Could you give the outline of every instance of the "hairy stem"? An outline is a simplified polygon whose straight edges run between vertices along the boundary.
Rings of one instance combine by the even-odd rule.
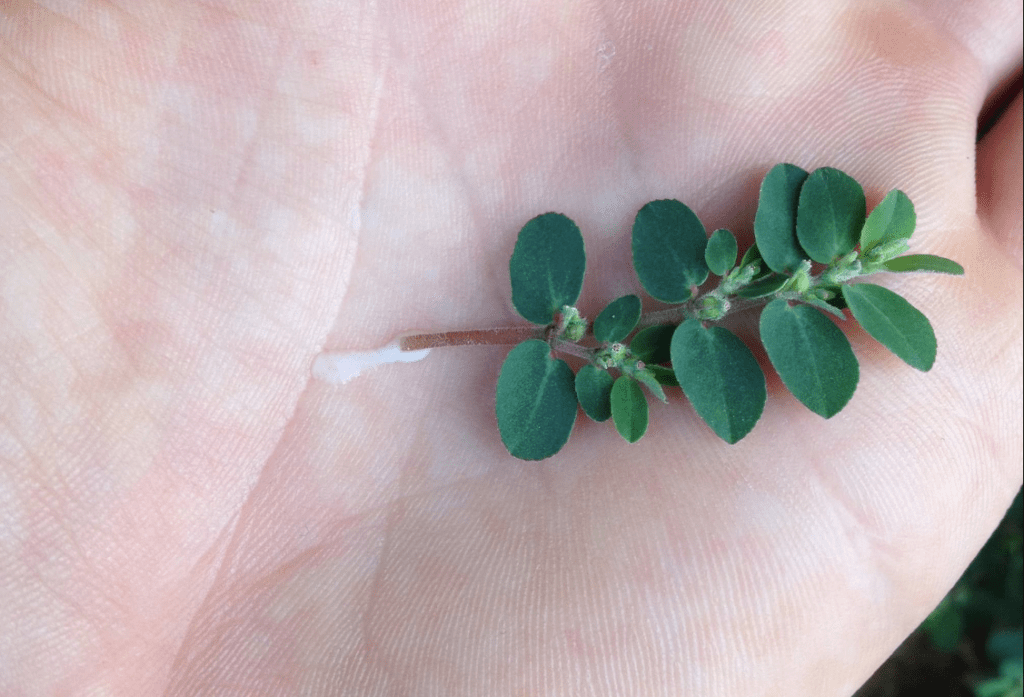
[[[561,340],[555,340],[552,344],[552,350],[560,352],[580,358],[590,362],[595,349],[585,347],[573,342]]]
[[[687,319],[698,318],[697,309],[702,298],[711,293],[707,293],[676,307],[647,313],[642,316],[636,328],[638,330],[653,326],[671,324],[678,325]],[[774,298],[774,295],[750,299],[731,296],[725,296],[730,303],[728,312],[716,321],[720,321],[727,315],[764,305]]]
[[[402,351],[411,351],[441,347],[469,345],[513,345],[532,338],[544,338],[544,328],[527,325],[495,328],[420,334],[404,336],[399,341],[399,346]]]
[[[440,347],[470,345],[513,345],[529,339],[552,340],[552,348],[557,351],[589,360],[594,350],[572,342],[553,338],[555,323],[544,327],[529,325],[408,335],[398,340],[401,351],[413,351]],[[675,307],[643,314],[637,326],[637,330],[658,325],[672,324],[677,325],[690,318],[697,318],[702,299],[716,291],[712,290]],[[767,304],[776,297],[784,297],[800,302],[800,296],[788,290],[757,298],[742,298],[731,294],[724,296],[729,303],[726,315]],[[815,289],[824,273],[810,278],[810,287]],[[591,336],[592,323],[588,323],[586,336]],[[725,319],[723,314],[714,321]]]

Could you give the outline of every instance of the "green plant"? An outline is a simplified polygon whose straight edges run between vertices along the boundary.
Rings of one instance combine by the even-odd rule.
[[[535,328],[524,336],[521,329],[422,335],[403,339],[403,350],[461,343],[518,343],[506,357],[496,387],[496,416],[502,440],[512,456],[532,461],[554,455],[568,441],[580,406],[593,421],[612,420],[619,434],[632,444],[645,434],[648,417],[647,394],[666,402],[665,387],[679,387],[708,426],[723,440],[733,444],[750,432],[762,414],[767,397],[765,375],[747,344],[718,322],[738,311],[761,308],[760,337],[769,359],[787,388],[809,409],[827,419],[840,411],[851,398],[859,378],[859,367],[847,337],[823,312],[845,321],[846,308],[870,335],[914,368],[927,372],[936,358],[936,339],[928,319],[905,299],[884,287],[850,281],[874,273],[926,271],[961,275],[964,269],[951,260],[931,255],[904,255],[917,220],[913,205],[902,191],[891,191],[868,216],[862,186],[840,170],[825,167],[809,173],[793,164],[779,164],[769,171],[762,182],[754,226],[755,243],[739,258],[734,234],[721,228],[708,236],[702,223],[688,207],[676,200],[652,200],[638,211],[632,230],[632,259],[639,282],[650,297],[671,307],[643,315],[641,298],[630,294],[611,301],[590,324],[576,309],[586,265],[583,237],[573,220],[551,212],[533,218],[521,229],[509,264],[513,306]],[[555,352],[582,359],[586,364],[576,373]],[[701,291],[711,273],[720,278],[713,288]]]
[[[1022,490],[1018,489],[1017,495],[999,525],[951,590],[915,631],[856,693],[854,697],[915,697],[922,695],[945,697],[972,695],[976,697],[1022,697],[1022,667],[1024,608],[1024,555],[1022,551]]]
[[[1024,555],[1022,551],[1022,490],[1017,495],[1000,524],[953,588],[919,628],[937,650],[950,654],[973,654],[980,665],[975,675],[971,676],[972,689],[978,697],[1020,697],[1024,684],[1024,673],[1022,627],[1024,623]]]

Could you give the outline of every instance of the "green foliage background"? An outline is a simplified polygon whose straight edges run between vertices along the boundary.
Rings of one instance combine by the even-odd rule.
[[[1024,555],[1022,551],[1022,494],[1020,490],[1002,522],[954,587],[925,621],[857,693],[854,697],[907,697],[925,695],[933,697],[1020,697],[1022,693],[1022,626],[1024,622]]]

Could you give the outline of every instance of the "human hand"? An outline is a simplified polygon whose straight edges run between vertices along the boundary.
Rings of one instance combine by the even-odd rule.
[[[1021,482],[1021,95],[975,154],[975,120],[985,101],[1020,66],[1020,2],[776,3],[285,3],[78,3],[65,17],[29,2],[0,11],[0,569],[0,694],[225,695],[843,695],[852,692],[939,600],[993,529]],[[848,330],[863,370],[850,406],[827,422],[801,407],[771,376],[765,416],[750,435],[734,447],[719,441],[679,395],[652,409],[649,435],[630,447],[610,428],[580,419],[567,447],[551,460],[526,464],[507,456],[491,408],[503,348],[441,348],[419,364],[384,367],[341,387],[313,381],[308,369],[319,349],[368,349],[402,332],[497,326],[513,321],[506,265],[519,226],[536,213],[557,209],[579,222],[589,249],[584,311],[636,288],[629,262],[629,224],[640,204],[664,196],[686,201],[707,225],[749,234],[760,176],[779,161],[841,168],[865,184],[871,206],[890,188],[905,189],[919,212],[913,250],[949,256],[966,266],[966,277],[886,278],[930,318],[939,340],[939,360],[926,376],[908,368],[857,330]]]

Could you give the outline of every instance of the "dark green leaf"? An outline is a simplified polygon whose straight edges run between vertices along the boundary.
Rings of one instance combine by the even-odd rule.
[[[511,454],[519,459],[536,460],[547,458],[559,451],[569,438],[577,414],[577,399],[573,372],[566,362],[551,357],[549,344],[540,340],[527,340],[514,347],[504,362],[497,382],[496,399],[496,416],[502,440]]]
[[[796,230],[799,242],[808,255],[815,261],[828,264],[853,250],[859,240],[860,233],[865,221],[866,202],[862,187],[853,179],[839,170],[827,167],[817,169],[808,176],[800,192]]]
[[[637,214],[632,231],[632,251],[634,267],[642,286],[653,298],[670,303],[681,303],[691,298],[691,286],[701,285],[707,279],[708,269],[704,256],[707,239],[706,232],[698,217],[686,206],[677,200],[657,200],[646,204]]]
[[[756,298],[770,295],[778,291],[789,279],[787,276],[773,274],[740,289],[736,293],[737,296],[745,298]]]
[[[777,299],[770,302],[762,312],[760,320],[761,339],[771,361],[786,387],[810,410],[826,418],[830,418],[841,410],[852,396],[859,378],[859,367],[848,340],[839,328],[817,310],[807,305],[790,305],[785,299]]]
[[[675,325],[659,325],[645,328],[637,333],[630,342],[629,348],[631,353],[636,357],[648,364],[666,363],[670,361],[670,346],[673,333],[675,329]]]
[[[680,324],[673,337],[671,351],[673,365],[679,384],[701,418],[726,442],[735,443],[749,433],[761,416],[766,400],[766,386],[764,374],[750,350],[735,334],[719,326],[705,328],[699,320],[690,319]]]
[[[862,255],[879,244],[900,239],[909,239],[913,234],[916,224],[916,215],[912,202],[902,191],[893,190],[875,207],[867,218],[860,234],[860,250]]]
[[[709,238],[705,252],[705,260],[711,272],[719,276],[725,276],[736,264],[738,248],[735,236],[727,229],[717,229]]]
[[[799,198],[801,188],[808,176],[806,170],[791,164],[782,163],[773,167],[766,175],[762,182],[754,224],[755,237],[761,256],[769,268],[778,273],[793,273],[806,256],[798,243],[796,229]]]
[[[739,266],[744,267],[753,264],[757,265],[756,270],[752,279],[755,282],[775,274],[762,258],[756,243],[746,250],[740,261]]]
[[[767,266],[762,257],[756,243],[754,243],[745,251],[740,261],[740,266],[746,266],[752,263],[758,263],[760,269],[755,277],[761,276],[773,273],[771,269]]]
[[[520,231],[510,262],[510,273],[513,304],[520,315],[534,324],[545,325],[552,321],[553,315],[565,305],[574,306],[581,291],[585,268],[585,255],[583,238],[576,224],[566,216],[556,213],[547,213],[531,219]]]
[[[954,261],[939,256],[924,254],[899,256],[884,263],[887,270],[894,272],[913,272],[920,271],[940,273],[955,275],[964,275],[964,268]]]
[[[648,365],[646,369],[652,373],[659,384],[665,387],[678,387],[680,386],[674,372],[671,368],[657,365]]]
[[[910,366],[922,371],[929,371],[935,361],[937,345],[934,332],[927,318],[904,298],[888,289],[874,284],[862,283],[843,286],[843,295],[854,317],[867,332]]]
[[[594,321],[593,328],[594,337],[598,342],[622,342],[634,328],[640,319],[642,310],[640,299],[634,295],[625,295],[613,301],[601,311]]]
[[[600,369],[592,365],[585,365],[578,372],[575,379],[575,389],[580,404],[587,416],[598,422],[602,422],[611,417],[611,394],[614,378],[605,370]]]
[[[629,376],[623,375],[616,379],[612,389],[611,398],[611,407],[612,415],[616,428],[622,437],[630,443],[634,443],[644,435],[648,424],[648,404],[639,383]]]

